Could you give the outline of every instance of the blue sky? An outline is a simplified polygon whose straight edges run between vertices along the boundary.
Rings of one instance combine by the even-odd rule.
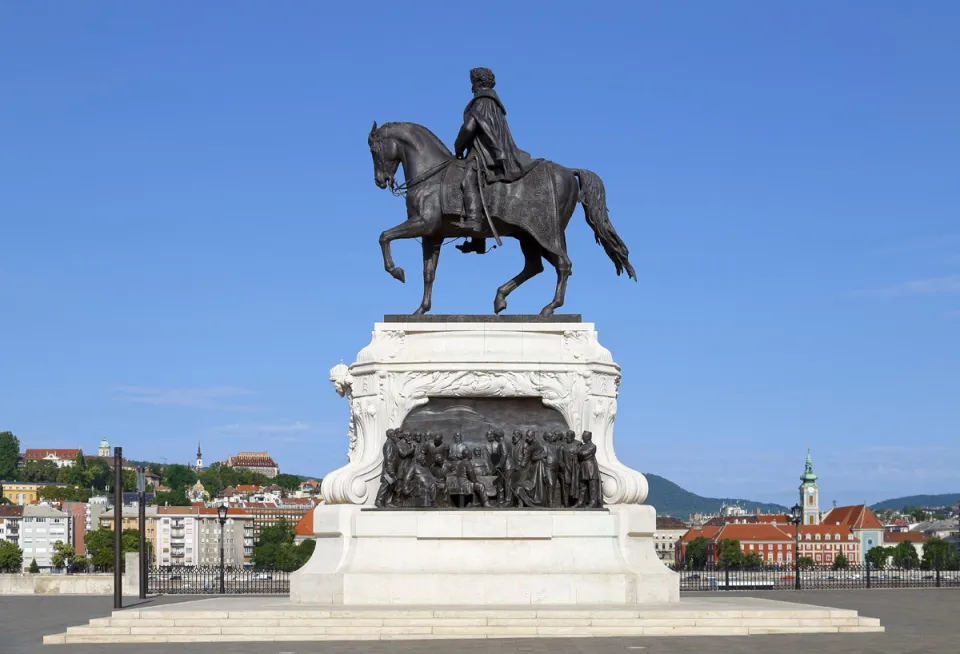
[[[903,494],[960,491],[960,166],[959,7],[952,2],[738,3],[502,3],[499,16],[459,3],[37,2],[0,4],[0,180],[0,429],[14,430],[26,445],[94,448],[102,435],[134,458],[187,462],[200,439],[209,461],[243,450],[268,449],[285,471],[321,475],[345,462],[347,408],[327,379],[331,365],[352,361],[383,313],[410,312],[420,303],[419,245],[398,242],[394,257],[409,273],[404,287],[381,270],[377,236],[404,218],[403,202],[376,188],[366,137],[372,121],[409,120],[425,124],[452,145],[469,92],[468,70],[481,65],[494,69],[518,145],[535,155],[596,171],[605,181],[612,221],[630,248],[640,283],[618,278],[577,210],[567,236],[574,267],[565,310],[584,314],[624,369],[615,442],[621,460],[703,494],[792,502],[807,448],[812,448],[825,503],[872,501]],[[484,257],[443,251],[434,296],[435,313],[487,313],[498,286],[523,267],[519,248],[513,243]],[[555,278],[548,272],[510,296],[510,312],[536,312],[549,299]]]

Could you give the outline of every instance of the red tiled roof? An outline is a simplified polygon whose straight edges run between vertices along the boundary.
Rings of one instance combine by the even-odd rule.
[[[298,522],[295,529],[295,535],[300,536],[306,536],[310,537],[314,536],[314,527],[313,516],[315,508],[307,512]]]
[[[679,541],[683,543],[687,543],[692,541],[699,537],[703,537],[709,540],[713,538],[720,530],[720,527],[709,526],[705,526],[702,528],[693,528],[687,531]]]
[[[257,485],[253,484],[240,484],[234,487],[234,491],[238,492],[255,493],[260,491],[261,487]]]
[[[680,529],[685,528],[685,524],[680,520],[676,518],[668,516],[658,516],[656,519],[656,529]]]
[[[904,532],[887,532],[884,536],[884,543],[923,542],[927,541],[927,536],[923,532],[915,531],[911,532],[908,531]]]
[[[738,540],[742,542],[759,541],[787,542],[794,539],[772,524],[728,524],[718,531],[715,538],[717,540],[727,539]]]
[[[200,506],[192,505],[194,506],[164,506],[158,507],[158,514],[163,515],[181,515],[218,516],[217,508]],[[228,508],[227,515],[229,517],[245,515],[249,515],[245,510],[237,508]]]
[[[845,525],[852,529],[874,529],[883,530],[883,526],[871,511],[867,505],[856,505],[852,506],[835,507],[828,512],[821,522],[825,523]]]
[[[791,516],[784,514],[762,514],[757,516],[756,515],[758,522],[762,523],[791,524]]]
[[[60,449],[54,448],[46,449],[32,448],[25,450],[24,458],[28,460],[39,460],[44,459],[51,454],[60,459],[74,459],[80,451],[79,449]]]

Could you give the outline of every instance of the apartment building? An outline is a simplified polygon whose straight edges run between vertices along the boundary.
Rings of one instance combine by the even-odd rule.
[[[43,505],[28,505],[23,507],[23,517],[20,546],[23,553],[24,570],[28,568],[34,559],[42,570],[53,568],[51,558],[54,553],[54,545],[59,542],[70,543],[72,539],[72,518],[65,512]]]
[[[4,541],[9,542],[19,547],[22,529],[23,511],[23,506],[0,505],[0,541]]]
[[[220,535],[220,526],[216,508],[193,506],[189,507],[159,507],[155,522],[156,563],[161,566],[180,566],[219,565]],[[251,556],[254,543],[254,533],[253,516],[240,509],[231,508],[228,512],[226,522],[223,527],[224,561],[226,566],[242,566]]]

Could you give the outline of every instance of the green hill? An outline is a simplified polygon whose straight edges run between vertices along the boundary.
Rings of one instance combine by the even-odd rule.
[[[885,500],[872,505],[870,508],[875,511],[880,510],[901,510],[905,507],[926,507],[955,506],[960,500],[960,493],[946,493],[948,494],[926,495],[919,495],[907,496]]]
[[[778,504],[764,503],[751,500],[730,498],[724,499],[702,497],[686,490],[674,483],[660,476],[649,473],[644,473],[649,483],[649,495],[645,502],[652,505],[656,508],[658,516],[668,515],[683,519],[692,513],[716,514],[724,504],[737,504],[748,511],[753,512],[757,506],[765,513],[778,513],[789,512],[788,508]]]

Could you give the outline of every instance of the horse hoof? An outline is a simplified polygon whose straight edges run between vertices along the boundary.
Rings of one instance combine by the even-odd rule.
[[[405,283],[405,273],[403,269],[398,267],[394,269],[391,273],[391,275],[402,283]]]
[[[549,307],[544,307],[541,311],[539,315],[542,317],[549,317],[554,315],[554,309],[548,306]]]
[[[507,304],[504,298],[499,295],[495,298],[494,306],[494,310],[495,314],[498,314],[507,308]]]
[[[429,310],[429,307],[420,306],[412,315],[422,315],[426,314]]]

